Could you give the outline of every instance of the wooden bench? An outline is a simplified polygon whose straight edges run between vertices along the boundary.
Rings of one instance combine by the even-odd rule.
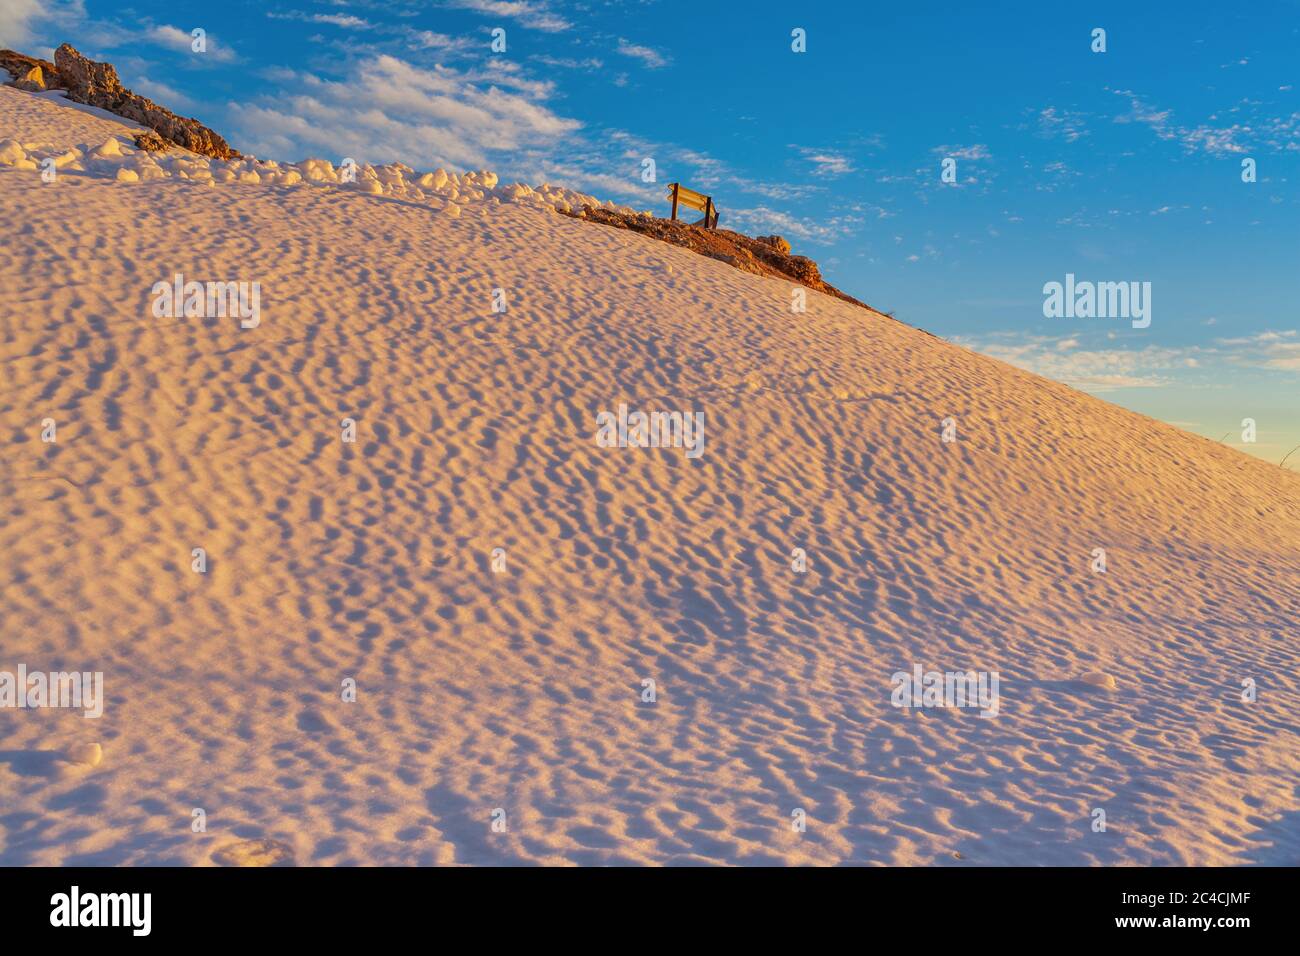
[[[669,188],[669,195],[672,205],[671,219],[676,221],[679,204],[704,212],[704,218],[701,224],[710,229],[716,228],[719,216],[719,212],[711,197],[701,194],[678,183],[670,183]]]

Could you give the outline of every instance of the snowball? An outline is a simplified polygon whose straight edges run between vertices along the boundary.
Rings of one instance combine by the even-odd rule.
[[[293,849],[286,844],[270,839],[256,839],[243,841],[225,846],[214,853],[212,859],[220,865],[232,867],[259,868],[293,865],[294,859]]]
[[[119,140],[114,137],[110,137],[97,147],[90,154],[98,158],[119,157],[123,156],[121,144]]]
[[[18,161],[27,159],[26,151],[19,143],[12,139],[6,139],[0,142],[0,164],[8,165],[12,165]]]
[[[78,744],[68,748],[65,752],[64,756],[69,763],[91,767],[95,767],[102,761],[103,753],[101,745],[97,743]]]
[[[1090,686],[1105,690],[1115,690],[1117,687],[1114,677],[1108,674],[1098,671],[1094,671],[1083,674],[1080,678],[1081,682]]]
[[[439,169],[433,172],[425,173],[419,177],[416,181],[421,188],[435,191],[440,190],[447,184],[447,175],[444,170]]]

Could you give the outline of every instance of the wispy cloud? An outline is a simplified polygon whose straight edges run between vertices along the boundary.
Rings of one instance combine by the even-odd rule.
[[[237,59],[235,51],[209,33],[204,36],[205,51],[201,54],[194,53],[192,46],[194,38],[189,31],[168,25],[152,25],[143,31],[141,39],[154,45],[175,51],[207,58],[214,62],[227,63]]]
[[[408,47],[415,50],[457,51],[463,52],[477,45],[474,41],[467,37],[455,37],[427,30],[408,29],[402,35]]]
[[[1115,117],[1116,124],[1134,123],[1148,126],[1159,139],[1178,143],[1187,153],[1202,152],[1217,156],[1239,154],[1260,148],[1291,152],[1300,151],[1300,111],[1278,116],[1261,115],[1259,103],[1243,102],[1226,112],[1240,116],[1231,123],[1224,123],[1217,113],[1208,117],[1208,121],[1194,126],[1184,126],[1174,122],[1172,111],[1157,109],[1131,90],[1111,90],[1129,101],[1129,111]]]
[[[603,67],[604,63],[601,59],[593,57],[585,58],[557,57],[549,55],[537,55],[531,58],[537,62],[547,66],[565,69],[580,70],[586,71],[597,70]]]
[[[1170,384],[1172,371],[1190,368],[1189,359],[1195,360],[1194,349],[1176,349],[1155,347],[1082,349],[1074,336],[1028,336],[1022,333],[994,333],[979,338],[957,337],[954,342],[1021,368],[1086,391],[1101,392],[1124,388],[1151,388]]]
[[[724,209],[723,213],[728,220],[725,226],[756,235],[763,232],[774,232],[788,238],[795,238],[820,244],[829,244],[842,239],[851,234],[862,221],[858,216],[838,216],[821,219],[803,218],[762,205],[751,208]]]
[[[833,177],[847,174],[855,171],[850,159],[844,155],[828,150],[820,150],[808,147],[794,146],[803,158],[813,166],[813,173],[818,176]]]
[[[171,109],[191,111],[196,108],[196,104],[188,97],[176,89],[164,83],[152,80],[148,76],[141,74],[131,78],[128,86],[134,91],[166,105]]]
[[[1195,371],[1229,368],[1300,372],[1300,337],[1295,330],[1261,332],[1245,336],[1215,339],[1211,344],[1176,347],[1151,346],[1133,347],[1116,346],[1085,347],[1079,334],[1057,336],[1027,335],[1022,332],[994,332],[982,336],[954,338],[956,343],[1033,372],[1086,391],[1100,392],[1123,388],[1148,388],[1166,386]]]
[[[266,15],[269,19],[284,20],[293,20],[312,23],[331,25],[345,29],[364,30],[374,30],[376,25],[362,18],[348,14],[311,14],[299,11],[279,12],[269,11]]]
[[[612,130],[605,133],[605,139],[619,150],[623,158],[637,162],[646,157],[655,159],[661,177],[679,178],[694,186],[706,189],[725,188],[729,191],[751,194],[769,201],[777,202],[804,199],[816,192],[816,187],[797,184],[758,180],[738,172],[727,163],[715,157],[700,151],[667,143],[653,141],[624,130]]]
[[[561,32],[571,28],[572,24],[560,15],[554,12],[544,3],[525,0],[446,0],[448,6],[473,11],[486,15],[515,20],[526,28],[547,32]]]
[[[1216,346],[1231,350],[1235,363],[1283,371],[1300,371],[1300,334],[1295,330],[1267,331],[1248,336],[1215,339]]]
[[[1058,137],[1072,143],[1090,134],[1085,124],[1084,114],[1048,106],[1037,114],[1037,126],[1040,135],[1047,137]]]
[[[991,152],[986,144],[975,144],[970,146],[954,146],[946,145],[935,147],[932,151],[935,155],[969,161],[981,161],[991,159]]]
[[[640,61],[649,68],[656,69],[668,66],[671,61],[667,55],[647,46],[633,43],[620,37],[616,51],[620,54]]]

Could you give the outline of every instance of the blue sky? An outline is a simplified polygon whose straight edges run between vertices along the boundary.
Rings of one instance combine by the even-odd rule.
[[[1300,3],[1033,3],[924,5],[844,3],[509,0],[333,0],[109,3],[96,0],[0,0],[0,44],[43,56],[65,39],[89,55],[115,62],[126,84],[214,127],[237,147],[270,159],[401,160],[417,168],[492,168],[506,180],[549,181],[663,213],[662,188],[641,182],[642,159],[654,158],[659,184],[679,179],[715,195],[727,226],[751,233],[780,232],[842,289],[913,324],[1145,413],[1276,462],[1300,440],[1300,214]],[[1045,319],[1043,285],[1071,274],[1092,281],[1152,283],[1151,326],[1135,330],[1126,319]],[[208,32],[208,52],[193,54],[188,34],[197,26]],[[1257,443],[1241,443],[1241,419],[1256,419]],[[956,183],[941,182],[943,159],[956,160]],[[791,51],[794,28],[806,30],[807,52]],[[505,29],[506,52],[489,49],[494,28]],[[1255,161],[1257,182],[1242,182],[1242,159]],[[1106,52],[1092,52],[1094,28],[1106,30]]]

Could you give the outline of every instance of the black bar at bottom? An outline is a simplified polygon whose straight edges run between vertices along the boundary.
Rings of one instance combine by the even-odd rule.
[[[321,943],[334,947],[351,939],[371,943],[455,930],[458,939],[499,943],[513,936],[527,943],[588,938],[615,947],[666,944],[689,924],[692,943],[713,937],[733,948],[745,938],[767,943],[769,932],[849,933],[856,939],[919,944],[936,934],[949,941],[1001,940],[1105,940],[1188,941],[1193,935],[1229,948],[1261,930],[1275,935],[1292,928],[1296,870],[1276,868],[1204,869],[987,869],[963,868],[674,870],[402,869],[0,869],[0,932],[6,942],[111,939],[130,945],[146,941],[213,944]],[[627,934],[621,944],[600,928],[621,926]]]

